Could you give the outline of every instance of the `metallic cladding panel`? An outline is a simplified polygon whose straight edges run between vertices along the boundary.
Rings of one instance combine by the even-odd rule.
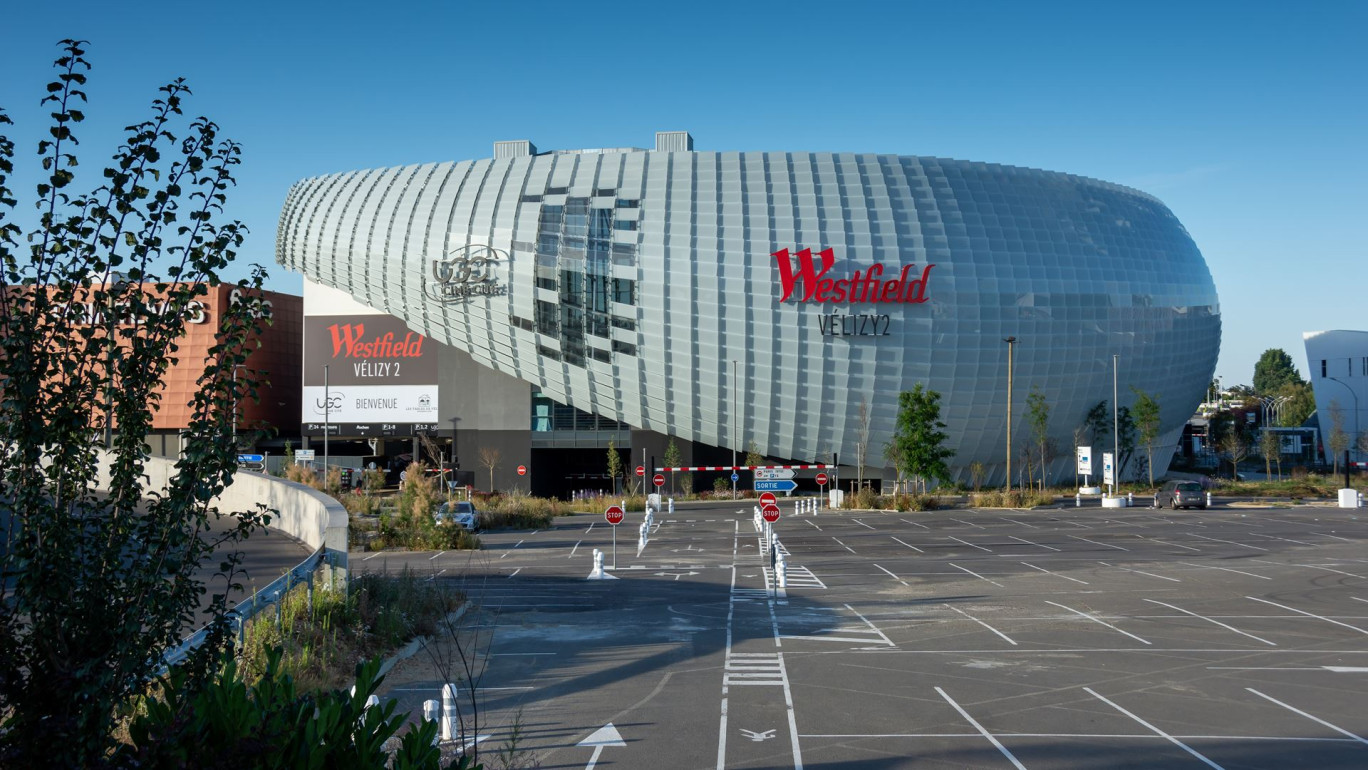
[[[1205,261],[1180,223],[1160,201],[1132,189],[1066,174],[936,158],[839,153],[604,152],[522,156],[344,173],[303,180],[290,190],[280,222],[277,261],[388,313],[492,368],[533,384],[556,400],[646,429],[708,444],[803,460],[856,455],[858,405],[869,402],[871,466],[878,467],[896,420],[897,394],[919,382],[939,392],[959,478],[976,460],[987,466],[989,483],[1001,483],[1005,463],[1006,336],[1017,336],[1013,436],[1026,443],[1025,396],[1038,387],[1052,407],[1050,433],[1059,450],[1052,474],[1069,476],[1074,430],[1092,405],[1112,396],[1112,354],[1119,355],[1121,403],[1133,402],[1132,386],[1159,396],[1164,432],[1174,437],[1200,400],[1213,372],[1221,334],[1217,294]],[[932,264],[924,304],[783,302],[775,251],[832,248],[837,278],[878,263],[889,271]],[[507,292],[444,304],[424,293],[437,261],[474,245],[505,253],[495,279]],[[830,336],[822,317],[832,312],[889,315],[886,336]],[[1171,445],[1157,452],[1156,462],[1166,462]]]

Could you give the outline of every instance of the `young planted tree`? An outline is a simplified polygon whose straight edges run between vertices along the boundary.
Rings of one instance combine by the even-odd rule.
[[[867,398],[862,397],[857,409],[857,418],[856,425],[857,433],[856,454],[857,488],[863,489],[864,474],[868,459],[868,454],[870,430],[870,408]]]
[[[664,459],[665,467],[682,467],[682,459],[680,451],[676,443],[675,439],[671,436],[665,450]],[[670,488],[672,498],[675,492],[675,472],[670,472]]]
[[[623,461],[621,455],[617,449],[614,441],[609,440],[607,451],[607,473],[611,480],[613,487],[613,494],[617,494],[618,489],[617,485],[618,479],[623,473]]]
[[[1220,448],[1232,464],[1232,480],[1238,480],[1238,464],[1248,456],[1251,446],[1249,437],[1241,426],[1237,425],[1225,432],[1220,441]]]
[[[1275,460],[1280,460],[1280,443],[1278,435],[1268,427],[1264,427],[1260,432],[1259,449],[1261,454],[1265,460],[1266,468],[1266,478],[1272,477],[1272,465]],[[1279,466],[1279,480],[1281,475]]]
[[[239,399],[255,397],[259,379],[250,367],[232,376],[247,361],[249,341],[270,319],[259,295],[263,272],[236,284],[245,301],[221,305],[214,342],[203,365],[175,473],[165,488],[147,488],[144,439],[191,312],[210,291],[217,289],[246,232],[240,223],[221,219],[241,151],[208,119],[182,120],[187,87],[180,79],[162,87],[148,118],[130,126],[109,167],[88,177],[94,184],[82,188],[75,153],[89,67],[82,42],[67,40],[44,98],[54,121],[37,149],[43,173],[32,200],[39,212],[37,228],[25,235],[9,219],[19,194],[10,188],[15,144],[0,134],[0,445],[0,499],[5,500],[0,551],[0,767],[84,767],[103,763],[113,749],[115,716],[142,693],[163,655],[189,631],[209,591],[210,634],[186,667],[185,689],[196,692],[210,681],[220,654],[230,643],[228,587],[239,587],[234,545],[269,518],[265,506],[230,516],[210,504],[236,471],[232,414]],[[99,489],[101,454],[109,459],[108,488]],[[211,579],[198,572],[212,555],[220,567]],[[217,535],[209,530],[215,519],[228,523]],[[0,111],[0,126],[13,122]]]
[[[922,493],[926,493],[928,481],[948,482],[950,478],[947,462],[955,453],[944,446],[949,437],[943,430],[946,426],[940,419],[940,394],[924,388],[919,382],[913,390],[900,393],[898,418],[893,437],[902,463],[901,469],[904,474],[917,482]]]
[[[489,489],[491,493],[495,491],[494,478],[494,473],[501,464],[502,460],[502,452],[499,448],[485,446],[480,448],[478,454],[481,466],[488,471],[490,480]]]
[[[1332,475],[1339,475],[1338,462],[1344,452],[1349,447],[1350,437],[1345,428],[1345,421],[1343,409],[1337,400],[1332,400],[1329,407],[1329,430],[1326,436],[1326,444],[1332,456]]]
[[[883,453],[885,461],[891,464],[895,471],[896,478],[894,492],[895,496],[902,494],[902,489],[906,479],[902,467],[902,458],[900,448],[896,441],[891,440],[883,446]]]
[[[1140,441],[1145,445],[1149,483],[1150,487],[1154,486],[1153,454],[1160,434],[1160,405],[1157,399],[1144,391],[1132,386],[1132,390],[1136,397],[1134,408],[1135,424],[1138,429]]]
[[[1045,489],[1048,458],[1046,449],[1049,437],[1048,433],[1049,425],[1050,407],[1044,395],[1038,388],[1033,386],[1027,398],[1027,422],[1037,449],[1037,457],[1040,467],[1039,481],[1041,490]]]

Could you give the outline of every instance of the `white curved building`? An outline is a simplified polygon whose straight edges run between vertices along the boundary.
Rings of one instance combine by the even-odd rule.
[[[898,393],[920,382],[939,393],[958,477],[980,461],[991,484],[1004,480],[1007,398],[1007,336],[1016,337],[1013,444],[1029,443],[1024,401],[1036,387],[1051,406],[1050,434],[1061,455],[1050,467],[1057,477],[1071,476],[1073,434],[1088,409],[1113,395],[1113,356],[1118,356],[1120,404],[1133,402],[1132,386],[1157,396],[1162,406],[1162,468],[1210,381],[1219,349],[1220,319],[1216,290],[1204,260],[1183,226],[1159,200],[1130,188],[1067,174],[935,158],[850,153],[696,152],[687,133],[657,134],[657,148],[537,152],[530,142],[498,142],[494,158],[340,173],[300,181],[288,194],[278,229],[277,261],[469,356],[474,365],[508,375],[505,397],[527,400],[526,421],[488,430],[528,431],[529,463],[538,425],[532,394],[657,436],[649,455],[661,457],[662,435],[723,450],[755,448],[773,459],[854,461],[861,446],[860,403],[868,404],[868,465],[877,469],[894,426]],[[473,408],[443,385],[436,420]],[[460,445],[475,447],[462,416]]]

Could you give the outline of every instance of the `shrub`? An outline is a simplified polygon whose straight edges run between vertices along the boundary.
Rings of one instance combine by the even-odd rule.
[[[1030,489],[1013,489],[1010,493],[999,490],[978,493],[971,495],[971,500],[974,507],[987,508],[1030,508],[1053,503],[1055,499],[1053,493]]]

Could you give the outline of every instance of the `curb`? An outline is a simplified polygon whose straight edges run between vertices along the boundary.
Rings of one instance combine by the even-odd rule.
[[[432,636],[421,636],[415,638],[393,655],[386,659],[380,667],[378,675],[383,676],[387,674],[399,663],[415,655],[424,645],[432,640]],[[460,619],[472,605],[471,601],[467,600],[462,606],[447,616],[443,622],[450,623]]]

